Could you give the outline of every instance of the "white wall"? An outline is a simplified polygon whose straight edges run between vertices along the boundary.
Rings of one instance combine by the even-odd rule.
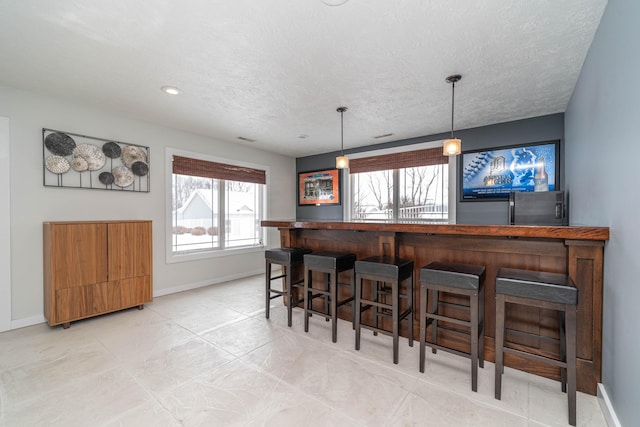
[[[570,199],[570,223],[577,225],[601,225],[610,227],[610,241],[605,245],[604,284],[602,381],[621,425],[637,426],[640,419],[640,344],[638,326],[638,303],[640,299],[640,249],[640,191],[638,187],[638,160],[640,156],[640,86],[635,78],[640,72],[640,2],[636,0],[610,0],[607,6],[587,57],[565,115],[566,167],[565,176]]]
[[[277,188],[295,188],[295,160],[291,158],[262,151],[242,144],[227,143],[149,123],[136,120],[88,106],[0,86],[0,116],[9,117],[11,122],[11,237],[12,317],[15,326],[22,326],[42,319],[43,307],[43,294],[42,221],[83,220],[148,219],[153,220],[153,253],[154,295],[160,295],[195,286],[208,284],[263,271],[264,255],[260,252],[169,264],[165,263],[165,198],[171,196],[165,190],[165,147],[172,147],[270,166],[272,188],[269,192],[268,218],[293,218],[295,214],[295,192],[278,191]],[[97,137],[150,146],[150,193],[144,193],[44,187],[42,173],[42,127]],[[279,245],[277,230],[269,229],[268,236],[272,245]]]
[[[11,325],[11,297],[10,252],[10,189],[9,185],[10,177],[10,123],[8,117],[0,117],[0,332],[10,329]]]

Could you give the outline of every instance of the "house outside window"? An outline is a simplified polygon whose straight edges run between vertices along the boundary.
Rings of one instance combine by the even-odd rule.
[[[352,220],[375,221],[449,222],[449,158],[442,155],[442,148],[434,148],[357,158],[351,160],[350,171],[350,209],[349,216]]]
[[[232,163],[228,160],[224,160],[195,154],[183,155],[169,154],[171,161],[171,208],[170,255],[185,256],[194,255],[198,258],[217,255],[229,250],[256,249],[264,246],[263,231],[260,222],[263,218],[266,186],[266,171],[252,165]]]

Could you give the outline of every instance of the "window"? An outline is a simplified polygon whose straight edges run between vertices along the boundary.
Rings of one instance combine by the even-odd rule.
[[[264,210],[264,196],[266,184],[266,171],[255,167],[218,161],[198,155],[180,155],[169,153],[171,161],[171,255],[177,255],[213,253],[231,249],[255,248],[263,246],[263,232],[260,224]]]
[[[351,159],[350,178],[351,207],[350,218],[354,220],[375,221],[408,221],[445,222],[449,220],[449,158],[442,155],[442,148],[427,149]]]

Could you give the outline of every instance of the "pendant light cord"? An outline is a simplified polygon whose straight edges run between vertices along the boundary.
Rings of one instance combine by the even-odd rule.
[[[455,81],[452,81],[452,101],[451,120],[451,139],[454,139],[454,102],[455,96],[454,98],[455,88]]]
[[[343,142],[344,138],[344,132],[343,119],[343,115],[344,111],[340,111],[341,115],[341,155],[344,156]]]
[[[343,114],[346,110],[347,112],[347,107],[341,107],[337,108],[337,111],[340,112],[341,118],[341,156],[344,156],[344,133]]]

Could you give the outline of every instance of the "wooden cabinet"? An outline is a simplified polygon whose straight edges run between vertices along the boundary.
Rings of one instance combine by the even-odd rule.
[[[97,221],[95,222],[43,222],[44,242],[44,311],[45,317],[51,326],[61,324],[66,328],[73,321],[126,308],[137,306],[142,310],[144,302],[152,302],[152,221]]]

